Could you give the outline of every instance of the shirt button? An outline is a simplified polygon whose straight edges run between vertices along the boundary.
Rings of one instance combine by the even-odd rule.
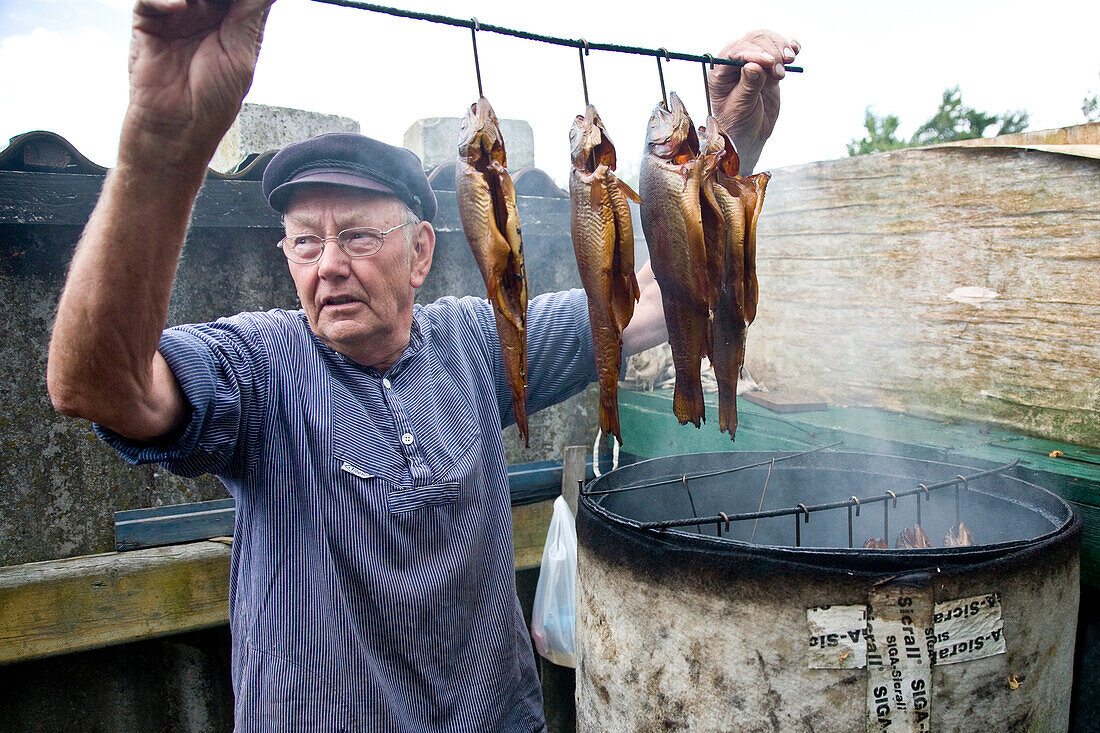
[[[404,445],[408,446],[412,444],[414,440],[414,436],[410,433],[406,433],[401,436],[401,440]]]
[[[391,383],[389,379],[387,378],[383,378],[382,380],[382,384],[385,388],[389,389],[391,387]]]

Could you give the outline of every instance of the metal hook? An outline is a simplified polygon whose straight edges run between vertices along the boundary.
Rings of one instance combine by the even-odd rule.
[[[915,495],[916,497],[916,523],[918,526],[922,524],[921,498],[919,493]],[[923,484],[918,484],[919,488],[924,490],[925,494],[925,501],[928,501],[930,497],[928,487]]]
[[[798,514],[794,514],[796,534],[796,546],[801,547],[801,534]],[[810,513],[804,504],[801,503],[797,505],[805,514],[804,522],[808,524]]]
[[[668,104],[667,95],[663,73],[663,68],[661,62],[661,57],[659,53],[655,58],[656,58],[658,69],[663,103],[667,110]],[[664,52],[667,58],[668,52],[663,47],[657,51]]]
[[[894,491],[887,490],[886,493],[890,495],[892,497],[893,501],[893,507],[897,509],[897,496]]]
[[[476,17],[472,19],[471,33],[475,66],[478,84],[479,98],[484,97],[479,62],[476,40],[476,34],[480,27]]]
[[[958,482],[955,486],[955,501],[956,527],[961,523],[960,514],[960,495]],[[955,475],[962,483],[964,490],[968,490],[967,478],[961,475]]]
[[[851,496],[850,499],[855,505],[856,510],[855,513],[856,517],[860,516],[861,503],[859,499],[855,496]]]
[[[728,516],[723,512],[719,512],[719,515],[725,523],[725,530],[728,534],[729,530],[730,520]],[[717,526],[717,536],[720,538],[722,535],[722,521],[719,521],[716,526]]]
[[[684,488],[687,493],[694,517],[698,518],[698,514],[696,510],[691,492],[688,483],[688,478],[685,473],[682,477],[682,481]],[[702,531],[701,525],[697,524],[697,530],[701,535]]]
[[[704,86],[706,97],[708,116],[713,116],[713,113],[711,97],[709,86],[709,80],[707,70],[707,66],[705,62],[702,62],[702,68]]]
[[[589,96],[587,86],[584,58],[588,51],[588,42],[581,38],[582,47],[578,47],[578,51],[584,96],[586,108],[589,104]]]

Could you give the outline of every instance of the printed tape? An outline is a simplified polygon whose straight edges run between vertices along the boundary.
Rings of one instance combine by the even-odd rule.
[[[1006,645],[1003,629],[1003,621],[999,592],[938,603],[934,606],[935,640],[935,665],[945,665],[974,660],[1005,653]]]
[[[808,657],[808,667],[812,669],[859,669],[865,667],[867,647],[866,642],[867,614],[866,606],[828,606],[808,608],[806,612],[809,637]]]
[[[931,668],[931,646],[934,641],[932,588],[927,584],[913,584],[900,579],[871,588],[867,624],[867,732],[930,732]]]

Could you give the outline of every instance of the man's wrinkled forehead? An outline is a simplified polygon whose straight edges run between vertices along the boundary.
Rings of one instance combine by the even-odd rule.
[[[322,228],[331,221],[341,228],[357,226],[372,226],[384,228],[397,223],[406,215],[408,208],[399,198],[390,195],[321,184],[299,187],[289,198],[282,218],[284,228],[299,227]]]

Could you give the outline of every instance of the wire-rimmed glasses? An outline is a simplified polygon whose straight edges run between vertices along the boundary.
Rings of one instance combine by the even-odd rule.
[[[328,241],[335,241],[342,251],[351,258],[367,257],[376,254],[383,247],[385,235],[403,227],[417,222],[407,221],[383,231],[373,227],[356,227],[343,230],[334,237],[323,237],[313,234],[303,234],[284,237],[276,244],[281,248],[288,259],[299,264],[308,264],[316,262],[322,257],[325,245]]]

